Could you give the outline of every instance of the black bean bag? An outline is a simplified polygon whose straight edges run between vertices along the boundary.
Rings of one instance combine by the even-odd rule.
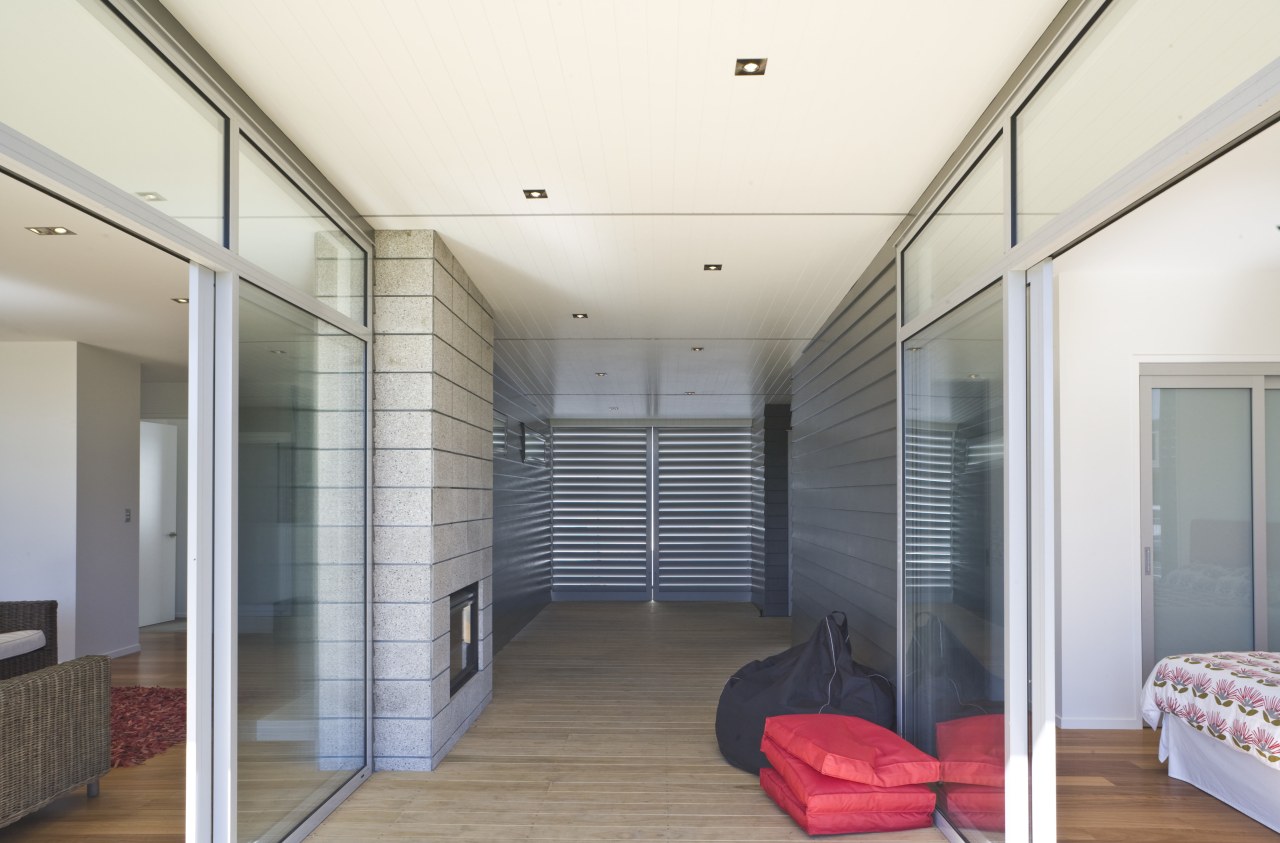
[[[847,620],[843,612],[833,612],[824,619],[807,642],[763,660],[751,662],[740,669],[729,679],[720,697],[716,717],[716,736],[721,753],[730,764],[754,774],[769,764],[760,749],[766,717],[785,714],[828,713],[853,715],[893,730],[895,724],[895,703],[892,683],[885,677],[854,661],[850,652]]]

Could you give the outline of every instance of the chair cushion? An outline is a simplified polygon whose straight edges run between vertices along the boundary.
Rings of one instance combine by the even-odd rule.
[[[1004,717],[1000,714],[990,714],[941,722],[936,725],[937,747],[942,781],[1000,788],[1004,788]]]
[[[933,794],[923,787],[929,798],[927,809],[911,811],[873,810],[863,807],[847,807],[840,797],[828,798],[818,795],[799,796],[793,792],[776,769],[762,768],[760,772],[761,785],[767,795],[787,813],[809,834],[837,834],[896,831],[929,827],[932,823]],[[866,801],[866,795],[849,793],[850,804],[857,805]],[[841,786],[861,787],[856,783],[839,781]],[[813,777],[819,774],[800,763]],[[827,777],[821,777],[828,782],[835,781]]]
[[[40,630],[22,630],[10,632],[0,633],[0,659],[13,657],[36,651],[45,646],[46,640],[44,632]]]
[[[789,753],[824,775],[883,788],[934,782],[939,780],[939,765],[937,760],[916,748],[890,730],[856,717],[826,714],[803,714],[772,717],[766,721],[765,736]]]

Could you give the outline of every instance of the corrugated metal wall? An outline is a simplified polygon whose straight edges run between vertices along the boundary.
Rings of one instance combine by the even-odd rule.
[[[896,272],[893,263],[874,274],[867,273],[795,365],[793,380],[791,459],[793,639],[807,639],[822,616],[836,608],[848,613],[854,658],[883,671],[895,670],[897,653],[897,459]]]
[[[493,558],[494,648],[498,651],[550,601],[551,581],[551,467],[531,452],[529,461],[522,460],[518,445],[502,436],[502,448],[495,447],[493,490],[494,514]],[[504,380],[499,370],[494,379],[494,406],[496,411],[506,417],[509,427],[517,431],[522,421],[529,431],[549,433],[544,420],[537,419],[535,410]]]

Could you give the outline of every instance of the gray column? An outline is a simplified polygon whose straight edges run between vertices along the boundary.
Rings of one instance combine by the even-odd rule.
[[[492,310],[436,233],[429,231],[385,231],[377,233],[374,290],[374,755],[377,769],[432,770],[491,699],[492,391]],[[471,583],[480,583],[480,672],[451,697],[449,677],[449,594]]]

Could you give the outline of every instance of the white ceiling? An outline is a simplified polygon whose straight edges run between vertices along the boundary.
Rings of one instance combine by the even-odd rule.
[[[138,359],[142,363],[144,380],[186,381],[188,308],[170,299],[188,295],[188,264],[64,203],[11,178],[0,175],[0,327],[0,341],[76,341],[115,351]],[[30,226],[63,226],[77,233],[73,236],[38,236],[25,229]]]
[[[166,0],[170,10],[377,228],[434,228],[440,232],[497,312],[497,364],[552,417],[742,417],[788,392],[790,366],[1060,7],[1062,0],[906,0],[894,3],[761,0],[385,0],[355,3],[348,0]],[[734,59],[768,57],[765,77],[733,77]],[[523,188],[545,188],[549,200],[525,200]],[[722,273],[702,273],[703,263],[724,263]]]

